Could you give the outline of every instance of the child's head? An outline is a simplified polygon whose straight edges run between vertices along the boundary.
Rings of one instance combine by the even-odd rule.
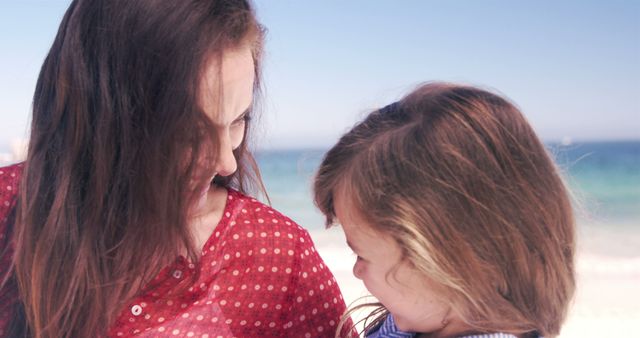
[[[422,86],[400,101],[372,113],[339,140],[323,160],[315,182],[315,201],[331,225],[335,220],[342,224],[349,243],[359,256],[353,272],[393,315],[402,330],[426,332],[440,329],[453,318],[475,331],[522,333],[534,331],[545,336],[558,335],[575,287],[574,264],[574,223],[569,197],[554,165],[543,145],[518,109],[503,98],[478,88],[431,82]]]

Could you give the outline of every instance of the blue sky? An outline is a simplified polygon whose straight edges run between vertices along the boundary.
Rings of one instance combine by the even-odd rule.
[[[443,1],[410,1],[334,0],[312,1],[258,0],[256,4],[258,15],[268,30],[265,65],[265,101],[259,145],[269,148],[328,146],[368,111],[397,99],[423,81],[442,80],[476,84],[499,91],[517,103],[544,140],[556,140],[568,136],[576,140],[640,139],[640,2],[636,1]],[[12,139],[26,136],[31,97],[39,68],[52,41],[68,1],[0,0],[0,147]]]

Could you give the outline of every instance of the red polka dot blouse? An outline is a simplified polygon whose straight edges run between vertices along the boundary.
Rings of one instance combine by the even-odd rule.
[[[252,198],[230,189],[222,219],[203,247],[201,259],[197,265],[180,258],[172,265],[167,267],[147,286],[142,294],[131,300],[121,312],[108,333],[110,337],[146,336],[201,337],[334,337],[337,325],[346,308],[335,279],[318,254],[307,231],[282,214]],[[22,164],[0,168],[0,252],[4,252],[7,241],[7,215],[14,205]],[[6,287],[0,291],[0,337],[12,319],[11,308],[17,297],[17,290]],[[195,284],[178,295],[171,292],[189,281],[191,275],[200,271],[200,276]],[[0,276],[5,276],[12,254],[10,249],[0,260]]]

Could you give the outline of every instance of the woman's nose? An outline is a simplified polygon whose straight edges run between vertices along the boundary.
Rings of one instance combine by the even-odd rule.
[[[225,140],[221,140],[219,151],[216,161],[215,168],[217,175],[224,176],[228,176],[233,174],[237,169],[237,163],[230,140],[229,141],[227,136]]]

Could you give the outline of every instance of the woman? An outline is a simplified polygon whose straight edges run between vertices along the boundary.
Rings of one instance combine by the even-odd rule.
[[[286,217],[244,194],[250,185],[262,187],[258,171],[247,147],[259,78],[262,32],[250,5],[244,0],[176,1],[76,0],[71,3],[40,73],[34,97],[30,146],[26,163],[0,169],[0,336],[50,337],[131,336],[241,337],[332,336],[345,306],[335,280],[315,250],[308,233]]]

